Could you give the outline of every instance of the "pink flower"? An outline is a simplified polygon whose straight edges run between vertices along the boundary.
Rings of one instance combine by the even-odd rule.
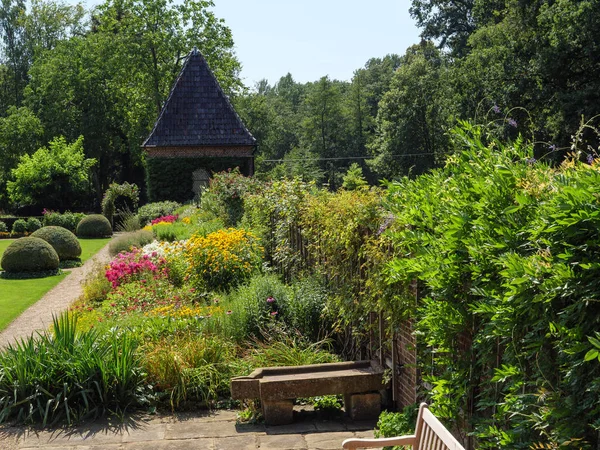
[[[270,313],[271,316],[275,316],[279,313],[276,311],[274,311]]]
[[[272,303],[276,301],[272,296],[269,296],[266,300],[267,303]]]
[[[226,313],[228,315],[230,315],[234,312],[232,310],[228,310]]]

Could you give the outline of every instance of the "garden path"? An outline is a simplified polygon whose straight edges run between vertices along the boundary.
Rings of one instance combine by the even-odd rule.
[[[67,309],[71,303],[82,294],[82,282],[97,265],[107,263],[110,259],[107,244],[95,255],[84,263],[81,267],[67,270],[70,274],[39,300],[25,311],[0,333],[0,349],[5,347],[10,343],[20,339],[29,337],[37,331],[48,329],[52,321],[53,316]]]

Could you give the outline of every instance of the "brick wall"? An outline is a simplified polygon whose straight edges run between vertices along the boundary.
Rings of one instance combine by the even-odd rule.
[[[396,407],[400,410],[406,406],[417,402],[417,388],[419,380],[418,373],[416,366],[417,359],[416,352],[416,339],[413,333],[412,321],[404,321],[397,332],[395,341],[396,359],[398,370],[396,375],[395,388],[395,397]]]

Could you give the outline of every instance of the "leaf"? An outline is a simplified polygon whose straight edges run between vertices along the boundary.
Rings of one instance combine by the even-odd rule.
[[[599,359],[600,361],[600,353],[597,351],[599,350],[592,349],[588,351],[584,357],[584,361],[590,361],[595,359]]]

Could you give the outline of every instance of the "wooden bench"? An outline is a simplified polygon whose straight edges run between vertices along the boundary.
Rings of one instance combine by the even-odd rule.
[[[266,425],[279,425],[293,422],[293,402],[295,398],[339,394],[343,394],[346,412],[355,420],[379,417],[381,401],[379,392],[383,387],[383,368],[375,361],[355,361],[338,363],[266,368],[257,369],[248,376],[232,378],[231,383],[232,399],[261,399],[264,417]]]
[[[342,444],[343,449],[373,448],[377,448],[391,446],[412,446],[414,450],[466,450],[459,442],[429,410],[425,402],[420,405],[416,426],[415,434],[398,437],[371,439],[361,439],[355,438],[345,440]]]

